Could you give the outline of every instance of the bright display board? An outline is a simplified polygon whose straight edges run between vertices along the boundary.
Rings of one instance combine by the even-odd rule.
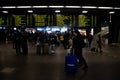
[[[19,26],[23,27],[28,26],[32,26],[32,15],[14,15],[14,26]]]
[[[96,16],[88,15],[78,15],[78,26],[81,27],[85,27],[89,26],[94,27],[96,26]]]
[[[59,14],[57,14],[56,17],[56,26],[71,26],[72,24],[72,16],[65,15]]]
[[[6,16],[4,15],[5,16],[0,16],[0,26],[4,26],[2,27],[7,26],[12,26],[12,17],[7,15]]]
[[[35,26],[50,26],[50,24],[53,24],[49,22],[53,22],[54,21],[50,21],[50,15],[44,15],[36,14],[35,16],[34,14],[35,22]],[[52,16],[51,17],[52,19]]]
[[[39,27],[43,26],[41,27],[46,26],[70,26],[85,27],[89,27],[87,26],[91,27],[95,27],[97,22],[97,17],[93,15],[72,15],[56,14],[25,14],[23,15],[8,15],[0,16],[0,26],[8,26],[23,27],[27,27],[32,26]]]

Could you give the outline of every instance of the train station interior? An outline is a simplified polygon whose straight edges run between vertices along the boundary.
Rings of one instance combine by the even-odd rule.
[[[120,44],[120,1],[116,0],[90,0],[92,1],[86,0],[0,0],[0,80],[120,80]],[[67,50],[69,49],[65,47],[65,41],[63,44],[60,36],[58,36],[59,35],[63,34],[64,35],[67,33],[74,31],[74,29],[77,29],[83,37],[86,44],[86,46],[82,49],[83,51],[83,56],[87,62],[88,68],[84,71],[80,65],[75,73],[69,73],[65,71],[65,59],[68,54]],[[48,49],[44,48],[44,51],[49,53],[37,54],[38,48],[36,35],[45,34],[47,33],[49,35],[53,33],[56,34],[58,38],[57,39],[59,43],[55,47],[54,53],[52,53],[50,44],[47,44]],[[96,37],[96,36],[101,35],[102,41],[102,52],[92,51],[91,48],[92,41],[94,41]],[[14,42],[14,36],[16,39],[23,34],[22,38],[24,38],[22,44],[22,51],[20,46],[20,52],[24,52],[24,47],[27,54],[23,55],[22,53],[20,54],[17,53],[16,45]],[[90,44],[88,36],[91,35],[92,37],[91,44]],[[45,45],[50,42],[50,39],[47,40],[44,45]],[[50,36],[45,36],[46,40]],[[17,32],[19,33],[21,34],[17,34]]]

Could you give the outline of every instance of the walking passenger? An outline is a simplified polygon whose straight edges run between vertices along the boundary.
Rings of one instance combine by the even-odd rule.
[[[97,40],[97,52],[100,52],[101,54],[102,50],[102,44],[101,35],[96,36],[98,37]]]
[[[24,55],[28,55],[28,36],[26,32],[23,32],[21,40],[22,50],[22,54]]]
[[[82,63],[84,65],[83,70],[84,70],[88,68],[87,64],[83,56],[83,52],[82,48],[85,47],[85,43],[83,39],[83,38],[78,30],[76,30],[72,33],[74,34],[73,43],[73,49],[74,53],[77,57],[79,61],[80,66]]]
[[[15,37],[15,45],[16,53],[17,55],[21,54],[21,33],[20,32],[16,32]]]
[[[40,32],[37,36],[36,44],[37,48],[36,51],[37,55],[44,54],[43,52],[44,50],[44,37],[42,32]]]
[[[56,37],[54,33],[51,33],[50,38],[51,51],[53,53],[55,53],[55,50],[57,42],[57,35]]]

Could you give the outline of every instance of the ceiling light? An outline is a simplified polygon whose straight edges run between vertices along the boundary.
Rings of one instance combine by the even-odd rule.
[[[33,13],[33,10],[28,10],[27,12],[29,13]]]
[[[116,7],[113,9],[120,9],[120,7]]]
[[[49,8],[64,8],[64,6],[49,6]]]
[[[33,8],[30,6],[17,6],[17,8]]]
[[[4,13],[8,13],[8,11],[1,11]]]
[[[114,14],[116,12],[112,11],[110,12],[108,13],[110,14]]]
[[[67,8],[80,8],[80,6],[64,6]]]
[[[82,11],[82,13],[87,13],[89,11]]]
[[[33,6],[33,8],[47,8],[49,6]]]
[[[82,6],[82,8],[88,8],[93,9],[98,7],[95,6]]]
[[[60,13],[60,10],[55,10],[56,13]]]
[[[17,8],[14,6],[4,6],[1,8]]]
[[[100,9],[113,9],[113,7],[97,7]]]

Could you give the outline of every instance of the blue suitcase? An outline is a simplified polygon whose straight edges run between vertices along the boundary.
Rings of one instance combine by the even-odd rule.
[[[65,71],[68,72],[77,72],[78,67],[77,64],[78,64],[77,61],[77,57],[75,55],[67,54],[69,55],[65,56]]]

